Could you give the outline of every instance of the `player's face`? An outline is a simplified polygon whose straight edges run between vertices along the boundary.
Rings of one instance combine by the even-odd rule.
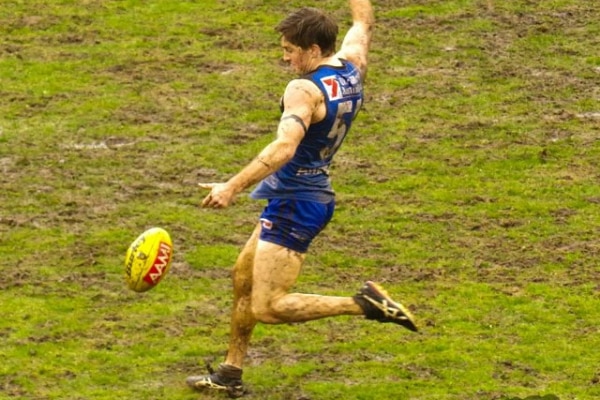
[[[312,58],[309,51],[305,50],[300,47],[293,44],[282,37],[281,41],[281,45],[283,50],[283,59],[293,70],[295,72],[301,75],[309,72],[312,70],[311,65]]]

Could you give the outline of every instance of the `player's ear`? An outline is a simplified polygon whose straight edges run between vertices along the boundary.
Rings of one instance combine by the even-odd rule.
[[[312,44],[309,49],[309,51],[312,57],[314,58],[321,57],[322,55],[321,49],[319,45],[315,44]]]

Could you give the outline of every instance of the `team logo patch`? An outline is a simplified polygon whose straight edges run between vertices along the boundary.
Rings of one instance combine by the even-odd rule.
[[[260,220],[262,228],[267,230],[271,230],[273,227],[273,222],[264,218],[261,218]]]
[[[321,82],[325,89],[330,100],[336,100],[342,98],[343,94],[340,85],[335,75],[331,76],[321,78]]]

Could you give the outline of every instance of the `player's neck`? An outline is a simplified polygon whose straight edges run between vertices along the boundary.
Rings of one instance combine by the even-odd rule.
[[[316,69],[321,66],[331,66],[338,67],[343,65],[340,59],[334,55],[331,56],[325,57],[324,57],[319,60],[318,61],[315,65],[315,69]]]

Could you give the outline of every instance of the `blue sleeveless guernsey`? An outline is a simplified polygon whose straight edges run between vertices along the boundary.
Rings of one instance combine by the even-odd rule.
[[[362,104],[363,98],[363,91],[361,78],[359,70],[352,64],[345,60],[340,60],[343,65],[339,67],[325,65],[302,77],[311,81],[317,85],[324,95],[327,112],[325,117],[322,121],[310,125],[304,137],[300,143],[293,158],[278,171],[261,181],[250,196],[256,199],[291,199],[313,201],[326,204],[334,199],[334,193],[329,176],[329,167],[333,157],[341,145],[352,123]]]

